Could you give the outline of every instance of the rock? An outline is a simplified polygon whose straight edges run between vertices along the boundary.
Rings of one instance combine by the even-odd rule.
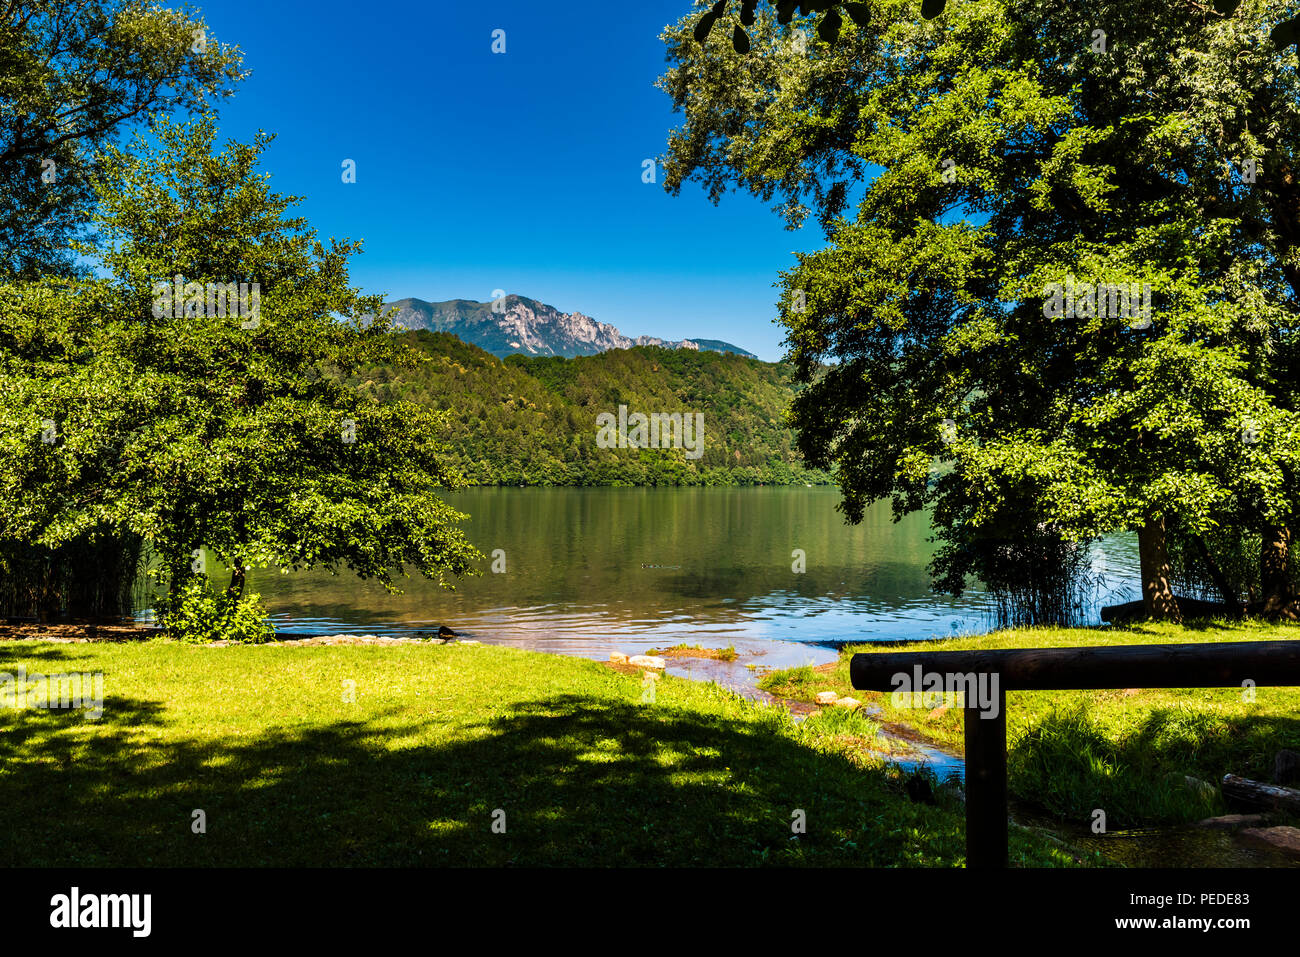
[[[1284,749],[1278,752],[1275,757],[1273,777],[1273,783],[1283,785],[1300,783],[1300,752]]]
[[[609,658],[609,662],[616,664],[627,664],[629,660],[629,656],[627,654],[620,652],[611,652]]]
[[[1269,846],[1282,852],[1293,859],[1300,860],[1300,828],[1289,826],[1275,826],[1264,828],[1248,828],[1239,832],[1242,838],[1256,844]]]
[[[842,707],[850,709],[857,708],[861,703],[859,700],[849,697],[836,698],[838,699],[833,704],[837,707]]]
[[[648,670],[643,673],[643,680],[648,681],[652,683],[660,680],[662,676],[656,671]]]
[[[705,347],[693,340],[670,341],[650,336],[629,337],[614,327],[577,312],[562,312],[553,306],[512,294],[492,303],[472,304],[464,313],[462,303],[455,301],[428,303],[412,300],[384,304],[384,311],[391,310],[395,326],[411,330],[444,328],[439,324],[454,319],[470,344],[480,346],[502,357],[513,351],[529,355],[591,355],[613,349],[625,349],[641,345],[698,351]],[[727,349],[743,356],[755,358],[752,354],[728,343],[719,343]]]
[[[1197,822],[1196,826],[1205,828],[1231,830],[1240,827],[1256,827],[1267,823],[1267,815],[1261,814],[1228,814],[1220,816],[1208,818]]]
[[[830,691],[823,691],[816,694],[816,703],[820,705],[826,705],[833,704],[837,701],[838,697],[837,693]]]
[[[454,643],[465,645],[478,645],[482,643],[477,640],[457,639]]]
[[[937,804],[931,785],[925,777],[919,775],[915,775],[908,778],[905,783],[905,790],[909,798],[915,803],[921,803],[932,805]]]
[[[1202,780],[1189,775],[1184,775],[1184,783],[1188,790],[1195,794],[1203,800],[1210,801],[1216,797],[1218,792],[1214,785]]]
[[[637,667],[664,670],[667,666],[664,658],[656,656],[640,655],[634,655],[627,660],[629,664]]]

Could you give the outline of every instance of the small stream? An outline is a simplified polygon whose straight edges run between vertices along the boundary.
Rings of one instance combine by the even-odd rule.
[[[1071,825],[1045,816],[1040,812],[1012,807],[1012,819],[1020,824],[1049,831],[1064,842],[1081,850],[1098,852],[1109,860],[1126,867],[1149,868],[1300,868],[1300,862],[1273,848],[1246,842],[1234,831],[1191,825],[1123,830],[1097,835],[1085,824]]]

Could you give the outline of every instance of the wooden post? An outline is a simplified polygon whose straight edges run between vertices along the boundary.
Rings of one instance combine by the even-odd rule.
[[[995,699],[997,710],[996,717],[983,713],[976,702],[967,701],[964,710],[967,859],[967,868],[1006,868],[1008,858],[1008,820],[1006,754],[1006,695],[999,679]]]

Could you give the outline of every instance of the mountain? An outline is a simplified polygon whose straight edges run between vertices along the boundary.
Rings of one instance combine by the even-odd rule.
[[[503,360],[448,333],[395,332],[423,358],[411,365],[378,365],[351,375],[349,382],[378,402],[407,401],[448,412],[444,442],[450,464],[474,485],[780,485],[829,483],[830,475],[805,468],[784,415],[795,393],[792,368],[724,352],[654,347],[613,348],[595,355],[571,358],[511,355]],[[701,416],[698,443],[652,447],[601,444],[600,416],[618,416],[622,405],[629,414]]]
[[[520,296],[506,296],[493,310],[493,304],[460,299],[434,303],[408,298],[384,304],[385,315],[395,307],[394,323],[402,329],[447,332],[498,357],[512,354],[571,357],[593,355],[611,350],[645,346],[735,353],[743,357],[756,358],[752,353],[726,342],[708,339],[672,341],[648,336],[628,337],[611,325],[599,322],[581,313],[564,313],[552,306]]]

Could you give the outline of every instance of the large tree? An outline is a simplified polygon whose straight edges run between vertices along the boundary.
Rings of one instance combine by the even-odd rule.
[[[949,587],[958,587],[979,548],[1044,533],[1078,543],[1120,528],[1137,532],[1147,612],[1176,618],[1166,538],[1170,526],[1196,539],[1230,522],[1259,533],[1273,606],[1286,605],[1287,546],[1297,510],[1296,306],[1300,301],[1300,184],[1293,173],[1300,116],[1295,52],[1268,39],[1294,4],[1249,0],[1227,14],[1195,3],[1119,2],[1083,6],[1063,0],[963,0],[927,24],[909,1],[863,3],[830,43],[804,19],[758,8],[739,52],[728,30],[703,31],[695,14],[665,33],[671,67],[662,83],[687,118],[669,142],[667,187],[699,179],[715,200],[735,186],[772,202],[792,226],[814,213],[830,243],[785,273],[780,312],[805,389],[792,410],[802,450],[812,465],[837,469],[851,521],[874,499],[890,497],[899,513],[932,506],[946,544],[938,568]],[[1150,308],[1123,315],[1120,287],[1151,290]]]
[[[369,363],[414,361],[378,315],[382,296],[363,297],[347,283],[347,261],[360,244],[319,241],[302,219],[288,214],[296,199],[272,192],[257,162],[268,138],[217,150],[213,122],[207,118],[182,126],[159,118],[152,138],[127,151],[109,148],[97,187],[97,245],[91,247],[108,276],[92,280],[51,280],[0,287],[0,541],[56,548],[90,535],[137,536],[150,544],[168,573],[173,602],[190,575],[195,551],[205,547],[232,568],[231,596],[242,593],[245,567],[263,563],[290,569],[346,567],[391,587],[407,567],[439,580],[467,571],[477,555],[455,524],[462,516],[439,500],[437,490],[458,484],[439,450],[444,415],[404,402],[382,404],[347,384],[347,376]]]
[[[92,261],[76,256],[73,241],[89,237],[96,193],[92,182],[103,175],[102,147],[147,124],[156,112],[212,108],[241,78],[238,48],[219,44],[196,13],[164,9],[135,0],[14,0],[0,4],[0,281],[34,280],[53,275],[87,275]],[[131,609],[141,542],[136,538],[98,535],[54,550],[23,541],[0,548],[0,606],[9,614],[112,616]]]

